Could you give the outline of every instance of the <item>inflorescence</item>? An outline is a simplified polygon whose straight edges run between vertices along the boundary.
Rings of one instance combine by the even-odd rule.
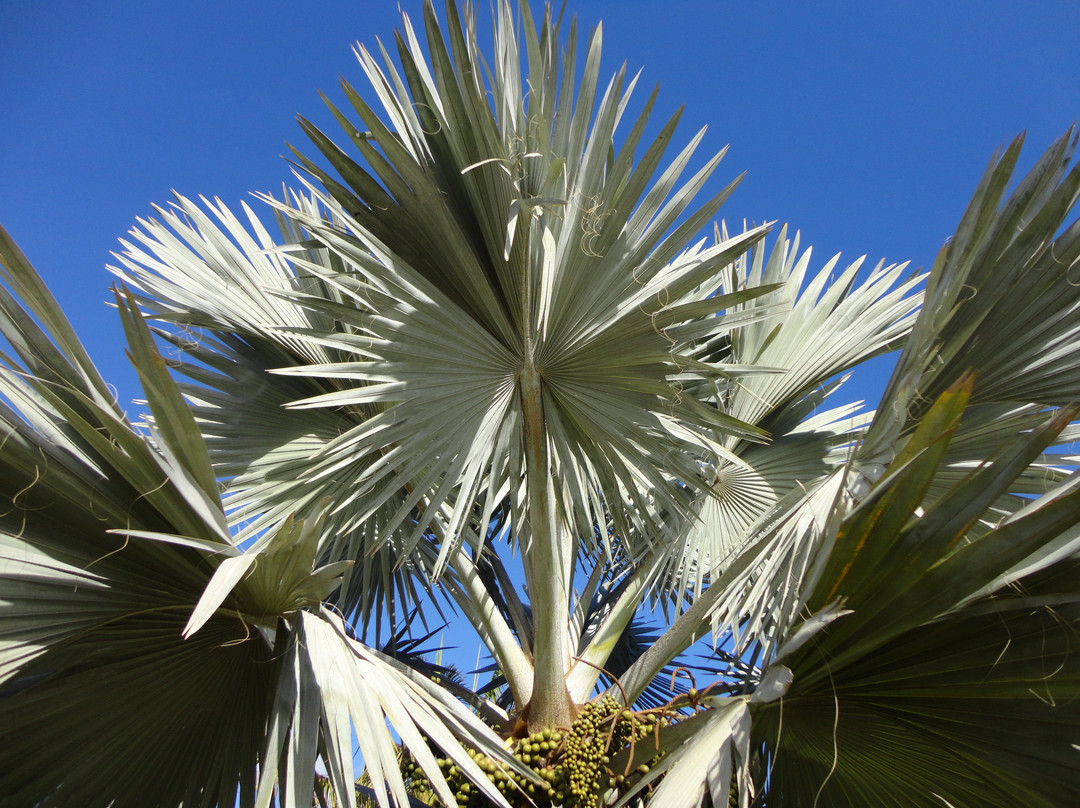
[[[624,792],[634,786],[665,754],[659,748],[657,732],[679,719],[679,713],[667,707],[637,712],[627,709],[613,697],[609,696],[585,705],[569,728],[544,730],[515,740],[511,748],[513,755],[537,774],[542,784],[535,783],[516,772],[506,769],[486,755],[472,749],[466,750],[513,807],[533,805],[544,808],[554,805],[569,808],[598,808],[607,791]],[[485,798],[449,758],[438,758],[437,762],[455,796],[458,808],[484,808]],[[411,757],[405,756],[401,769],[415,796],[434,805],[437,799],[421,769]],[[616,770],[611,759],[628,748],[632,754],[619,756],[626,764]]]

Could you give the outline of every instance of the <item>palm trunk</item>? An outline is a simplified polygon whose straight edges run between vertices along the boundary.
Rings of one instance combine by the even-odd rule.
[[[548,728],[569,726],[573,719],[574,709],[565,680],[569,665],[569,579],[572,548],[557,516],[555,492],[551,473],[543,411],[541,375],[529,355],[520,377],[527,484],[530,551],[523,554],[534,621],[534,676],[532,694],[527,710],[529,732],[535,732]]]

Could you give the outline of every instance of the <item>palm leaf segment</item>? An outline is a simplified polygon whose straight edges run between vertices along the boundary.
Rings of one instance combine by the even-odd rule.
[[[509,10],[500,6],[495,65],[486,82],[471,17],[464,31],[453,6],[445,40],[428,6],[430,68],[407,20],[397,43],[403,72],[360,49],[360,60],[384,106],[385,124],[347,84],[346,94],[363,123],[358,129],[334,109],[369,168],[362,168],[308,122],[304,126],[346,185],[303,160],[328,189],[321,212],[295,198],[280,211],[327,249],[289,254],[294,268],[289,290],[273,283],[301,313],[259,312],[257,328],[291,344],[290,376],[295,406],[315,408],[335,431],[335,440],[306,433],[295,455],[322,442],[304,480],[309,500],[332,493],[340,531],[369,530],[375,542],[406,526],[409,547],[434,523],[447,538],[461,535],[476,501],[486,502],[480,524],[506,495],[521,507],[524,460],[522,397],[527,385],[538,382],[550,471],[562,480],[560,508],[581,538],[611,520],[625,533],[655,534],[661,510],[686,509],[687,492],[678,483],[700,479],[697,457],[727,456],[718,435],[760,436],[716,407],[679,393],[683,385],[724,379],[723,366],[698,360],[693,347],[722,333],[725,321],[712,315],[753,296],[734,288],[718,296],[719,270],[764,234],[761,228],[711,246],[683,249],[688,237],[711,219],[733,185],[692,213],[688,205],[719,162],[719,154],[688,180],[680,179],[701,135],[655,177],[676,122],[674,118],[636,164],[633,160],[652,105],[651,98],[616,154],[613,135],[630,100],[622,72],[603,93],[598,88],[600,33],[590,43],[580,89],[573,91],[575,35],[570,32],[559,84],[558,29],[546,18],[538,33],[528,20],[520,47]],[[221,281],[209,278],[203,291],[192,291],[215,267],[207,254],[194,262],[157,227],[147,239],[168,266],[132,249],[125,259],[133,283],[155,297],[152,310],[167,316],[194,309],[184,324],[228,331],[240,324],[209,300]],[[257,467],[275,480],[275,488],[254,482],[255,464],[237,470],[238,504],[280,514],[294,493],[268,447]],[[519,47],[528,55],[525,82],[519,68]]]
[[[705,298],[716,290],[697,288],[761,232],[677,257],[687,235],[711,217],[730,187],[668,236],[718,157],[681,188],[676,185],[694,144],[645,192],[674,125],[673,121],[636,167],[631,163],[651,101],[617,156],[608,151],[626,101],[621,73],[600,98],[597,89],[600,35],[593,37],[578,98],[567,82],[575,65],[564,65],[562,86],[558,86],[557,31],[547,19],[538,38],[526,24],[529,93],[526,102],[510,11],[501,7],[493,78],[485,83],[473,29],[464,34],[452,18],[448,46],[441,41],[429,6],[427,17],[433,68],[427,68],[410,27],[398,41],[404,79],[361,50],[360,58],[396,129],[392,134],[349,86],[345,90],[368,131],[352,138],[376,176],[372,177],[309,124],[310,135],[349,186],[348,190],[305,161],[331,190],[344,215],[352,216],[350,240],[310,220],[305,224],[362,269],[370,285],[397,287],[376,306],[381,315],[355,324],[373,336],[372,361],[338,369],[358,379],[386,377],[388,383],[353,395],[394,404],[390,411],[342,444],[348,462],[395,440],[397,454],[414,460],[406,479],[424,467],[426,476],[414,496],[430,490],[429,505],[444,503],[452,487],[461,503],[471,503],[485,483],[490,487],[482,522],[503,493],[513,496],[517,526],[527,525],[520,499],[526,453],[524,399],[536,392],[551,469],[562,480],[563,506],[577,536],[590,538],[597,523],[654,532],[657,507],[680,507],[686,498],[672,478],[694,481],[694,455],[716,446],[710,431],[738,426],[719,411],[679,397],[673,383],[678,376],[718,373],[693,361],[665,330],[685,318],[714,313],[732,301],[716,297],[691,313],[674,305]],[[681,468],[657,462],[674,445],[687,444],[686,431],[697,453],[679,452]],[[457,507],[447,532],[457,534],[467,511]],[[641,493],[649,487],[661,505]],[[335,110],[348,132],[355,129]]]
[[[765,750],[758,775],[778,800],[836,805],[946,804],[955,806],[1066,805],[1080,798],[1075,775],[1080,673],[1077,650],[1077,484],[1074,457],[1046,451],[1053,444],[1075,441],[1075,407],[1057,407],[1080,398],[1075,382],[1078,291],[1071,273],[1080,252],[1080,223],[1062,227],[1080,192],[1080,170],[1067,168],[1076,141],[1070,133],[1052,147],[1006,200],[1002,201],[1019,149],[1019,140],[991,165],[953,240],[944,249],[930,278],[925,304],[855,465],[854,483],[881,472],[875,464],[888,457],[888,469],[861,503],[833,518],[839,531],[824,530],[818,563],[807,579],[807,607],[815,616],[793,631],[775,659],[793,675],[784,700],[757,707],[753,739]],[[1037,350],[1025,337],[1029,329],[1039,334]]]
[[[1003,203],[1019,142],[992,164],[957,232],[934,267],[924,304],[869,433],[845,466],[800,497],[784,498],[754,526],[719,576],[621,678],[621,689],[640,694],[664,662],[691,643],[710,620],[747,652],[727,674],[751,692],[747,763],[756,789],[773,802],[801,805],[1063,805],[1076,803],[1076,705],[1080,703],[1077,657],[1077,458],[1058,452],[1075,439],[1075,408],[1054,409],[1080,395],[1068,380],[1077,360],[1075,333],[1080,293],[1071,274],[1080,251],[1080,225],[1064,223],[1080,192],[1080,170],[1067,168],[1075,140],[1071,133],[1054,145]],[[983,351],[980,346],[1021,323],[1032,324],[1053,349]],[[747,729],[735,723],[707,741],[724,745],[695,783],[700,794]],[[707,742],[703,727],[686,749]],[[938,401],[929,407],[922,391],[932,389]],[[1002,375],[998,361],[1007,360],[1014,370]],[[1050,379],[1040,376],[1046,366],[1058,368]]]
[[[352,798],[355,743],[371,768],[385,767],[395,752],[390,727],[420,751],[418,759],[442,799],[453,799],[427,745],[430,738],[483,786],[486,780],[456,738],[466,736],[496,757],[506,758],[496,736],[473,715],[421,677],[349,637],[340,618],[320,604],[339,583],[343,564],[318,565],[326,550],[321,523],[286,521],[242,554],[229,534],[207,452],[194,422],[130,297],[117,296],[133,357],[154,415],[150,437],[129,424],[48,291],[4,231],[0,230],[0,267],[14,294],[0,286],[0,331],[14,354],[0,357],[0,412],[6,437],[0,459],[0,484],[8,507],[0,517],[0,576],[5,600],[0,632],[0,806],[94,804],[120,806],[231,805],[310,805],[317,755],[325,761],[339,802]],[[379,802],[408,800],[395,769],[376,781]]]

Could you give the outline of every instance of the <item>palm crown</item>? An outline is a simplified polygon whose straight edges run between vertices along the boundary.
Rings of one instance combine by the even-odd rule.
[[[183,198],[139,225],[119,256],[117,302],[151,413],[141,426],[127,422],[40,279],[4,233],[4,399],[3,485],[12,504],[1,521],[0,723],[3,805],[311,805],[320,762],[337,804],[353,801],[357,746],[373,799],[591,806],[643,799],[681,807],[733,799],[741,804],[1060,805],[1075,800],[1077,568],[1077,478],[1056,446],[1072,441],[1080,381],[1075,340],[1080,224],[1062,228],[1080,189],[1071,132],[1006,196],[1020,141],[995,157],[954,237],[925,278],[899,266],[811,268],[811,254],[781,227],[767,248],[768,226],[698,240],[736,184],[701,205],[694,201],[722,154],[687,176],[701,133],[668,158],[678,115],[645,142],[655,93],[636,108],[625,72],[600,85],[600,28],[590,36],[578,71],[575,27],[499,3],[492,50],[482,52],[474,13],[448,3],[444,28],[425,5],[426,50],[404,16],[396,53],[356,51],[382,113],[345,83],[350,113],[333,108],[350,150],[303,120],[320,161],[297,154],[299,187],[267,202],[283,233],[275,240],[253,212]],[[493,659],[492,699],[464,688],[447,669],[423,664],[403,639],[434,610],[453,608],[471,624]],[[829,403],[849,368],[896,348],[900,358],[876,413]],[[651,637],[636,620],[649,601],[675,620]],[[175,379],[159,354],[155,334],[184,354]],[[710,631],[718,651],[697,663],[687,651]],[[672,688],[677,666],[696,671],[701,689]],[[519,559],[527,598],[517,592],[508,553]]]

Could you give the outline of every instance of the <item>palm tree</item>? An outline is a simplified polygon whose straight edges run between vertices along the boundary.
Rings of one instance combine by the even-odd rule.
[[[318,157],[296,154],[298,187],[260,199],[275,212],[282,235],[274,239],[253,211],[182,198],[138,225],[118,256],[116,301],[150,410],[141,424],[128,421],[39,277],[5,232],[0,239],[3,447],[0,451],[0,806],[346,805],[356,799],[359,754],[367,800],[472,805],[712,805],[1057,806],[1077,803],[1080,711],[1080,477],[1069,454],[1080,398],[1080,223],[1064,226],[1080,191],[1070,130],[1008,194],[1021,140],[995,156],[957,230],[925,277],[900,266],[812,266],[796,235],[765,226],[699,239],[737,183],[700,205],[694,201],[723,154],[686,176],[702,133],[665,163],[678,114],[645,141],[655,92],[637,106],[624,70],[600,85],[601,28],[590,34],[579,71],[576,25],[497,3],[492,49],[481,49],[476,14],[447,3],[445,25],[425,3],[426,49],[404,15],[393,59],[385,48],[356,51],[382,113],[345,83],[348,113],[333,107],[348,149],[303,120]],[[419,653],[436,620],[452,612],[474,629],[492,661],[492,681],[478,693]],[[900,357],[877,411],[832,402],[851,368],[895,349]],[[670,624],[650,635],[642,618],[664,615]],[[183,359],[163,360],[162,341]]]

